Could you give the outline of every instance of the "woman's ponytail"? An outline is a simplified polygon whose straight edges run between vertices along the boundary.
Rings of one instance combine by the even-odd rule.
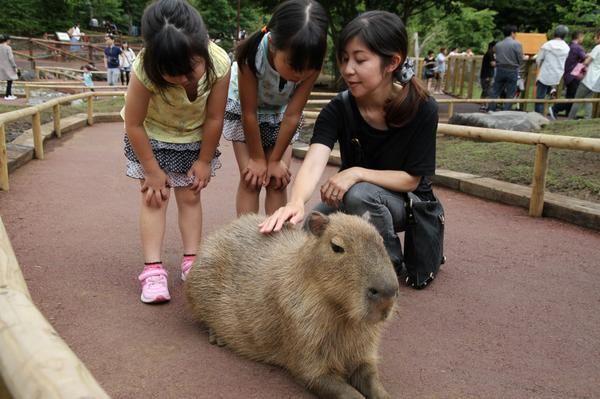
[[[394,90],[392,96],[385,106],[385,118],[388,126],[399,127],[405,126],[413,120],[417,113],[420,104],[427,99],[428,93],[425,87],[415,75],[414,68],[414,62],[409,58],[399,67],[393,73],[394,79],[403,87],[398,91]]]

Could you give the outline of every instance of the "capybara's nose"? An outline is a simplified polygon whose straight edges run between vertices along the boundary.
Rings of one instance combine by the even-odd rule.
[[[378,300],[394,298],[398,295],[398,285],[385,285],[387,286],[373,287],[368,289],[368,297],[373,300],[377,301]]]

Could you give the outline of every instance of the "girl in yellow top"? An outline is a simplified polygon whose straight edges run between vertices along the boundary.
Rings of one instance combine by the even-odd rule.
[[[167,271],[162,267],[161,255],[170,190],[173,186],[178,212],[178,218],[183,244],[183,257],[180,276],[184,280],[194,260],[202,229],[201,189],[205,188],[218,165],[217,147],[222,129],[228,86],[230,65],[227,53],[209,40],[207,30],[199,13],[184,0],[158,0],[147,7],[142,18],[143,48],[133,65],[132,74],[122,115],[125,121],[125,153],[127,160],[127,175],[141,181],[141,209],[140,224],[145,267],[139,278],[142,290],[141,300],[147,304],[170,300],[167,282]]]

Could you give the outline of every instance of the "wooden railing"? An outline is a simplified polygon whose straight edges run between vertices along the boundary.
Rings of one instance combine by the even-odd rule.
[[[92,375],[87,368],[62,339],[33,303],[1,218],[0,219],[0,397],[20,399],[31,398],[91,398],[100,399],[109,397]]]
[[[61,123],[60,110],[61,104],[73,101],[79,99],[87,99],[87,121],[88,125],[93,125],[94,121],[94,97],[123,96],[125,92],[108,92],[91,92],[71,95],[53,99],[42,104],[0,114],[0,189],[5,190],[9,190],[8,167],[8,157],[7,152],[5,127],[6,123],[12,122],[25,117],[32,117],[32,128],[34,144],[34,150],[35,158],[40,159],[44,159],[43,141],[41,125],[41,112],[52,110],[53,114],[54,132],[59,138],[61,135]]]

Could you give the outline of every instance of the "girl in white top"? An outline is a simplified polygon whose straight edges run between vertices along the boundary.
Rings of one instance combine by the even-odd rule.
[[[261,187],[266,187],[265,211],[269,214],[287,202],[286,188],[291,178],[289,167],[291,156],[291,144],[301,129],[302,111],[321,69],[326,49],[328,21],[326,12],[320,4],[313,0],[289,0],[280,4],[275,10],[267,26],[238,45],[236,59],[233,63],[223,133],[225,138],[232,141],[239,168],[240,178],[236,200],[237,215],[250,212],[258,212]]]

